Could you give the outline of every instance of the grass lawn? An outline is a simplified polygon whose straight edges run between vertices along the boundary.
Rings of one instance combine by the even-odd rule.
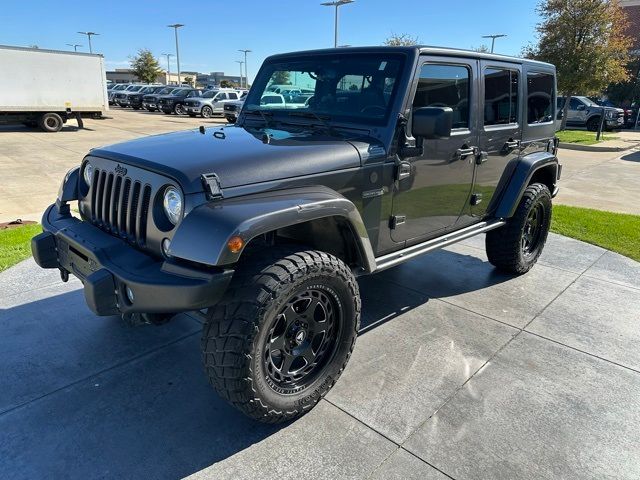
[[[28,225],[0,230],[0,271],[4,270],[24,259],[31,256],[30,240],[35,235],[42,232],[42,227],[38,224],[30,224]]]
[[[557,233],[608,249],[640,262],[640,216],[603,211],[555,204],[553,208],[553,213],[551,230]]]
[[[584,145],[592,145],[598,143],[596,140],[596,136],[597,132],[593,132],[584,130],[565,130],[556,132],[556,136],[560,139],[560,142],[567,143],[572,143]],[[601,137],[601,141],[614,140],[620,138],[603,133]]]

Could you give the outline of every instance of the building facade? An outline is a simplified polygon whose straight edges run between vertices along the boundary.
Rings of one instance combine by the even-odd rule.
[[[193,85],[200,74],[197,72],[185,71],[181,72],[180,79],[178,77],[177,72],[168,73],[163,70],[157,77],[154,83],[170,85],[176,85],[190,83],[187,81],[191,79],[190,84]],[[114,83],[136,83],[140,81],[130,69],[116,69],[111,71],[106,71],[106,78]]]
[[[629,25],[628,24],[627,34],[633,39],[634,43],[632,47],[632,50],[635,55],[640,55],[640,0],[620,0],[620,4],[624,11],[627,17]]]

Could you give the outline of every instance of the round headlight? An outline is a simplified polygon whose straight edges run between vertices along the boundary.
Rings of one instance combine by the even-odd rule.
[[[174,187],[169,186],[164,190],[163,205],[166,216],[172,224],[175,225],[180,221],[183,211],[183,201],[181,193]]]
[[[83,173],[83,177],[85,182],[87,186],[90,186],[92,182],[93,172],[93,167],[90,163],[86,163],[84,167]]]

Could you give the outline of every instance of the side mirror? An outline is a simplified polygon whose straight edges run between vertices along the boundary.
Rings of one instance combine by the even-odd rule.
[[[426,139],[440,139],[449,138],[452,130],[453,112],[452,108],[448,107],[423,107],[414,110],[412,117],[412,132],[415,137]]]
[[[578,104],[577,109],[578,111],[582,111],[586,109],[586,106],[583,104],[579,105]]]

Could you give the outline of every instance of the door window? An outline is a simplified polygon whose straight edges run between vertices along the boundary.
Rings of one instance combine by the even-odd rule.
[[[577,107],[584,104],[577,99],[572,97],[570,101],[569,108],[572,110],[576,110],[579,108]]]
[[[229,99],[233,100],[237,100],[238,98],[237,94],[232,92],[228,93]]]
[[[223,92],[222,92],[218,94],[214,100],[214,101],[218,102],[219,101],[226,100],[227,98],[227,94]]]
[[[466,66],[451,65],[427,64],[422,66],[418,85],[413,104],[413,108],[430,107],[450,107],[453,111],[453,121],[452,128],[469,128],[470,71]]]
[[[487,68],[484,73],[484,125],[498,125],[513,124],[517,123],[518,93],[518,72],[512,70],[491,68]]]
[[[534,124],[545,123],[553,121],[553,105],[555,94],[555,83],[553,74],[530,72],[527,75],[527,116],[528,124]]]

